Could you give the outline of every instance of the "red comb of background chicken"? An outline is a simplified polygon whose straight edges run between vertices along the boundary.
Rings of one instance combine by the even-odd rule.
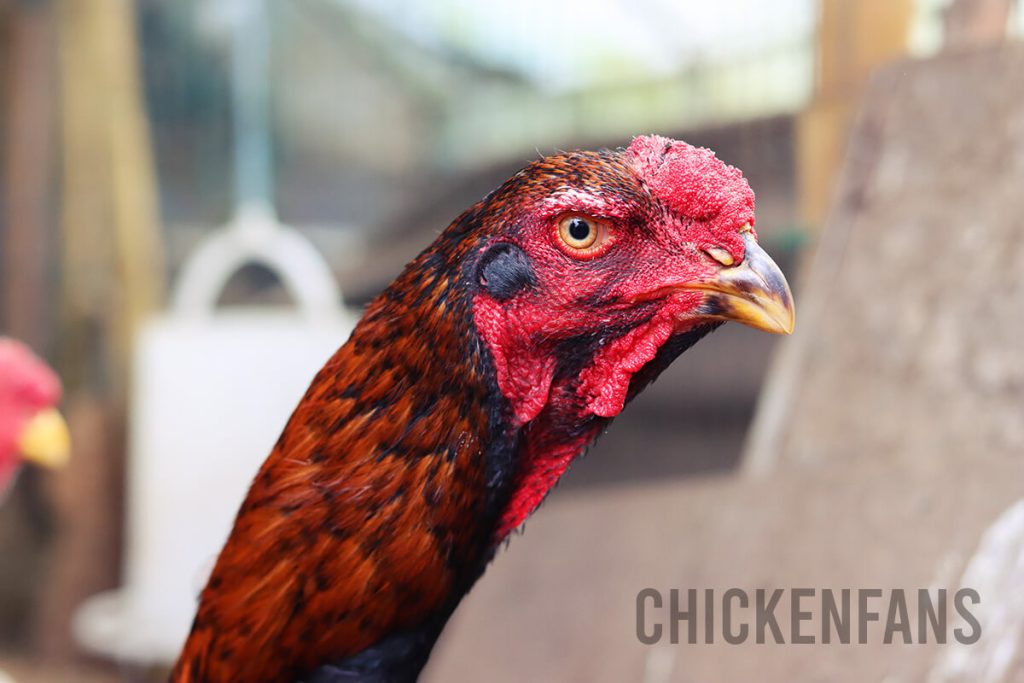
[[[51,466],[61,463],[67,456],[67,429],[54,409],[61,397],[61,384],[56,374],[24,345],[10,339],[0,338],[0,493],[6,490],[23,460],[29,460]]]

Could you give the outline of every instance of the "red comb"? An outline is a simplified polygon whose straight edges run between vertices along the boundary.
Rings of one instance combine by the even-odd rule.
[[[61,384],[56,374],[23,344],[7,338],[0,338],[0,394],[7,394],[8,399],[15,399],[37,409],[52,407],[59,402],[61,395]]]
[[[754,224],[754,193],[740,171],[718,159],[712,151],[660,136],[637,136],[627,149],[627,156],[652,193],[678,214],[700,220],[713,219],[719,228],[736,230],[744,224]]]

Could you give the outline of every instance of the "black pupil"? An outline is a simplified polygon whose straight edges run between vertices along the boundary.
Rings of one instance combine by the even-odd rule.
[[[589,237],[591,230],[590,224],[585,220],[581,218],[573,218],[570,222],[568,230],[570,236],[575,240],[582,241]]]

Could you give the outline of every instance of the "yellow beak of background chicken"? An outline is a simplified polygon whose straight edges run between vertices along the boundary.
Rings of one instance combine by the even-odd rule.
[[[70,455],[70,434],[65,421],[56,409],[50,408],[37,413],[25,426],[18,440],[18,447],[25,461],[47,468],[58,468],[66,464]]]

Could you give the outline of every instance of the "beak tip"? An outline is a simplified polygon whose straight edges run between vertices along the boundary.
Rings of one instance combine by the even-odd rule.
[[[787,336],[792,335],[795,329],[795,311],[792,304],[792,300],[790,299],[785,306],[785,315],[779,322],[779,326],[778,333]]]
[[[792,335],[795,328],[795,318],[792,308],[784,308],[778,307],[782,310],[769,311],[763,309],[752,314],[741,316],[734,320],[768,333],[787,336]]]

